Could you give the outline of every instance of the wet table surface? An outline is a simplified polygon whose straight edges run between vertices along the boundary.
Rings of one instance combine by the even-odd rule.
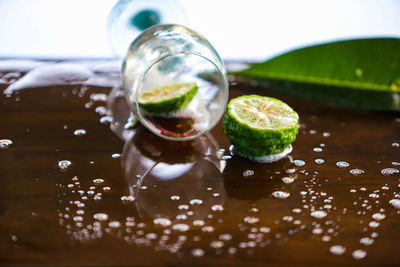
[[[277,162],[269,164],[255,163],[231,154],[229,141],[224,134],[220,123],[207,134],[191,142],[179,143],[161,140],[139,125],[132,130],[124,130],[123,125],[129,111],[119,92],[119,61],[86,61],[50,62],[0,60],[0,67],[0,237],[0,262],[4,265],[154,265],[259,266],[273,264],[302,265],[345,264],[400,265],[400,113],[358,111],[330,107],[286,97],[255,85],[230,80],[230,97],[253,93],[276,97],[286,102],[300,114],[300,129],[291,154]]]

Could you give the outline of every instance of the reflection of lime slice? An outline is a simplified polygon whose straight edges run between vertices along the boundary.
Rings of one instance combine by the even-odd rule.
[[[176,111],[186,106],[190,102],[197,92],[197,87],[196,83],[175,83],[160,87],[149,90],[144,91],[140,94],[139,99],[139,106],[148,112],[153,113],[160,113]]]
[[[262,157],[283,152],[295,139],[298,129],[298,115],[295,111],[282,101],[273,98],[254,95],[249,95],[236,98],[229,102],[226,113],[223,120],[223,124],[224,130],[229,139],[234,146],[237,153],[250,158],[257,157]]]

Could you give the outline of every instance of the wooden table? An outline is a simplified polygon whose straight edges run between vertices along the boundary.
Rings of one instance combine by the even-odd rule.
[[[13,83],[13,94],[0,94],[0,139],[9,139],[13,144],[0,150],[0,261],[2,265],[45,265],[50,266],[79,265],[182,265],[226,266],[301,265],[400,265],[400,210],[389,203],[392,199],[400,199],[400,173],[381,174],[385,168],[400,169],[400,113],[359,111],[335,108],[286,97],[269,90],[231,80],[230,97],[253,93],[277,97],[286,102],[300,114],[301,126],[291,154],[278,162],[270,164],[258,164],[230,154],[228,141],[220,123],[208,134],[191,142],[177,143],[161,140],[139,125],[133,130],[123,130],[122,125],[129,111],[122,97],[106,97],[113,86],[118,87],[118,62],[90,61],[74,61],[69,63],[6,61],[0,62],[0,87],[1,93]],[[349,167],[338,168],[338,161],[349,162]],[[114,122],[110,124],[107,112],[113,112]],[[277,191],[285,192],[282,199]],[[62,164],[67,159],[72,165]]]

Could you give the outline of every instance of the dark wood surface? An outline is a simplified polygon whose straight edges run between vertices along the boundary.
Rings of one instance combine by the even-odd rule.
[[[283,265],[400,265],[400,212],[388,202],[393,199],[400,199],[400,174],[384,175],[380,172],[386,168],[400,169],[396,162],[400,162],[400,113],[358,111],[330,107],[286,97],[256,86],[231,81],[230,97],[253,93],[277,97],[288,103],[299,113],[301,126],[291,154],[274,164],[258,164],[236,156],[229,158],[229,142],[224,134],[220,123],[207,134],[192,142],[177,143],[160,140],[139,125],[132,131],[122,131],[121,125],[128,112],[123,98],[109,97],[107,101],[117,123],[100,123],[102,108],[108,106],[105,101],[89,101],[93,94],[109,94],[118,74],[99,71],[102,62],[92,61],[84,65],[97,79],[77,78],[71,73],[61,78],[57,70],[36,74],[28,67],[4,66],[0,75],[0,92],[25,78],[22,89],[10,95],[0,93],[0,139],[10,139],[13,143],[9,148],[0,150],[0,261],[2,265],[82,265],[196,265],[213,266],[236,265],[244,266]],[[154,218],[169,218],[171,225],[163,227],[154,223]],[[344,246],[346,252],[337,256],[329,250],[336,245]],[[287,199],[277,199],[272,196],[275,191],[291,193]],[[72,164],[63,172],[57,164],[62,160],[69,160]],[[104,213],[108,215],[106,222],[94,219],[95,213]],[[365,258],[355,259],[352,253],[358,250],[366,252]],[[326,216],[319,219],[312,216],[313,210],[326,212]],[[342,169],[336,166],[337,161],[347,161],[351,166]],[[296,179],[289,185],[281,181],[284,176]],[[86,129],[86,135],[74,135],[75,129]],[[349,171],[357,168],[363,170],[363,174],[353,175]],[[304,160],[305,166],[296,166],[293,160]],[[315,159],[324,159],[324,164],[316,164]],[[96,184],[93,179],[103,179],[104,183]],[[203,200],[199,206],[195,203],[193,199]],[[122,200],[129,195],[136,200]],[[178,195],[180,200],[171,200],[173,195]],[[313,152],[316,147],[322,148],[322,152]],[[48,79],[48,84],[38,83]]]

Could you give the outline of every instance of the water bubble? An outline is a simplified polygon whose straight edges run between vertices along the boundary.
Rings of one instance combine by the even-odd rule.
[[[180,196],[177,195],[173,195],[169,198],[174,201],[180,200]]]
[[[340,161],[336,163],[336,166],[340,168],[345,168],[350,166],[351,165],[347,162],[343,161]]]
[[[112,158],[119,158],[122,156],[118,153],[114,153],[113,155],[112,153]]]
[[[211,208],[211,210],[220,212],[224,211],[224,207],[221,205],[213,205]]]
[[[110,116],[106,115],[106,116],[101,117],[99,121],[101,122],[99,123],[105,124],[109,124],[113,122],[113,118]]]
[[[90,99],[95,102],[99,101],[104,102],[108,101],[107,100],[107,95],[103,93],[94,93],[90,95]]]
[[[396,142],[395,142],[391,144],[393,145],[391,146],[396,147],[400,147],[400,144]]]
[[[295,208],[291,210],[293,211],[291,212],[296,213],[301,213],[301,209],[299,208]]]
[[[315,147],[314,149],[313,147],[313,151],[319,153],[323,151],[323,149],[319,147]]]
[[[74,135],[77,136],[81,136],[86,134],[86,130],[82,129],[78,129],[74,131]]]
[[[392,165],[395,166],[400,166],[400,162],[394,162],[396,161],[392,162]]]
[[[293,162],[295,166],[300,167],[305,166],[306,162],[305,164],[305,161],[301,160],[294,160]]]
[[[289,197],[290,195],[290,193],[281,191],[275,191],[272,193],[272,197],[273,197],[277,199],[285,199]]]
[[[189,208],[189,206],[187,205],[179,205],[178,208],[180,210],[188,210]]]
[[[217,240],[218,241],[212,241],[210,244],[211,247],[214,248],[219,249],[217,248],[222,248],[224,245],[225,244],[221,241]]]
[[[376,228],[380,225],[379,222],[375,221],[371,221],[369,224],[369,227],[372,228]]]
[[[206,224],[203,220],[194,220],[193,223],[194,226],[202,226]]]
[[[255,175],[254,174],[254,170],[247,170],[243,172],[243,176],[246,177]]]
[[[323,164],[324,162],[324,160],[322,159],[315,159],[315,163],[318,164]]]
[[[112,221],[109,223],[109,227],[112,228],[117,228],[121,227],[121,223],[118,221]]]
[[[13,144],[12,140],[6,139],[0,139],[0,149],[7,149]]]
[[[385,176],[387,176],[399,173],[399,170],[394,168],[386,168],[381,171],[381,173]]]
[[[205,232],[211,232],[215,231],[215,228],[212,226],[204,226],[203,228],[202,226],[202,231]]]
[[[374,213],[372,216],[373,219],[379,221],[385,219],[386,215],[385,217],[385,214],[379,213]]]
[[[228,241],[232,239],[232,235],[230,234],[221,234],[219,237],[219,239],[226,241]]]
[[[108,220],[109,216],[105,213],[98,213],[94,214],[93,218],[97,220],[102,221]]]
[[[291,177],[284,177],[280,180],[282,180],[282,182],[286,183],[284,184],[289,184],[293,183],[295,179]]]
[[[184,224],[177,224],[173,225],[172,229],[178,231],[184,232],[188,231],[190,227],[188,226],[190,225]]]
[[[263,233],[269,233],[271,229],[268,227],[267,227],[263,226],[265,227],[260,227],[260,232]]]
[[[107,113],[107,111],[105,107],[103,106],[98,106],[95,108],[95,112],[101,115],[106,115]]]
[[[244,219],[243,219],[245,223],[252,224],[258,223],[259,222],[259,218],[258,217],[250,216],[246,216],[248,217],[244,217]]]
[[[321,241],[325,242],[329,242],[331,239],[331,237],[327,235],[323,235],[325,236],[322,236]]]
[[[312,233],[318,235],[323,233],[323,229],[321,228],[314,228],[312,231]]]
[[[331,134],[328,132],[323,132],[323,137],[330,137]]]
[[[339,245],[335,245],[330,247],[330,252],[333,254],[337,255],[341,255],[345,253],[346,249],[344,246]]]
[[[319,211],[315,211],[311,212],[311,216],[318,219],[321,219],[327,216],[327,213],[325,211],[317,210]]]
[[[62,160],[58,162],[58,165],[60,169],[64,171],[64,170],[68,170],[67,169],[72,163],[68,160]]]
[[[195,258],[201,257],[205,254],[204,250],[199,248],[195,248],[194,250],[193,248],[191,252],[192,256],[197,257]]]
[[[103,187],[103,191],[110,191],[111,189],[111,187]]]
[[[131,195],[127,196],[123,196],[121,197],[121,201],[124,202],[128,203],[129,202],[133,202],[135,199],[135,197]]]
[[[104,182],[104,180],[102,179],[95,179],[92,181],[96,184],[100,184]]]
[[[349,171],[352,175],[357,176],[362,174],[365,173],[364,170],[356,168],[357,169],[353,169]]]
[[[365,246],[372,245],[374,243],[374,239],[367,237],[362,238],[360,240],[360,244],[367,245]]]
[[[362,250],[363,249],[359,249],[354,251],[353,251],[352,255],[354,259],[359,260],[365,257],[366,257],[367,254],[366,251]]]
[[[398,209],[400,209],[400,199],[393,199],[388,202],[395,208]]]
[[[204,226],[205,224],[206,223],[202,220],[194,220],[193,223],[194,226]]]
[[[156,226],[157,225],[164,227],[167,227],[171,225],[171,220],[170,220],[166,218],[157,218],[153,220],[153,222]]]
[[[188,202],[192,205],[199,205],[203,204],[203,200],[197,199],[193,199]]]

